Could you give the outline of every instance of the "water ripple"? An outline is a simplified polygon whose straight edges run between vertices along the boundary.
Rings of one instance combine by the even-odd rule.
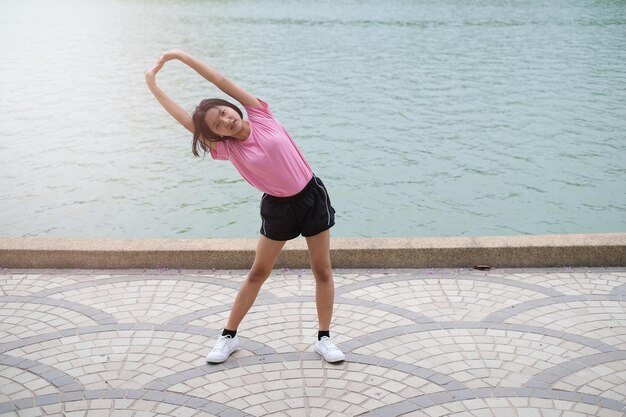
[[[267,101],[302,149],[316,173],[325,180],[338,215],[334,234],[340,236],[402,236],[567,233],[626,231],[626,138],[626,80],[624,38],[626,11],[620,1],[463,2],[459,0],[415,4],[410,0],[332,2],[189,2],[185,1],[83,2],[33,0],[29,2],[3,2],[0,6],[0,53],[13,58],[0,61],[0,166],[0,234],[10,236],[171,237],[255,237],[259,231],[259,193],[249,187],[230,164],[191,156],[191,136],[162,110],[144,86],[143,71],[163,51],[174,46],[191,51]],[[189,111],[202,99],[220,93],[180,63],[170,63],[159,76],[160,86]]]

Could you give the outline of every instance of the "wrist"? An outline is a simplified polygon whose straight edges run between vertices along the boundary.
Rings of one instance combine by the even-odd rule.
[[[190,55],[183,51],[179,50],[177,50],[175,54],[175,59],[177,59],[182,62],[186,64],[188,64],[190,56]]]

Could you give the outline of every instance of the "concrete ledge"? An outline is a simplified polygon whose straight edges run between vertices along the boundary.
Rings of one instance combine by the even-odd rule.
[[[497,237],[394,238],[333,238],[331,242],[331,255],[334,268],[468,268],[481,263],[495,267],[595,267],[626,266],[626,233],[559,235]],[[217,239],[195,240],[93,239],[55,239],[34,238],[0,238],[0,268],[61,268],[84,269],[174,268],[179,269],[248,269],[252,265],[257,240],[243,239],[231,240]],[[277,268],[309,268],[308,255],[305,240],[301,238],[287,243],[276,265]]]

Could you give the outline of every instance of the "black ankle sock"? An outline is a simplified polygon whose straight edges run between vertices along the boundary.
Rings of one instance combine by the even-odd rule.
[[[330,337],[330,332],[328,331],[318,331],[318,340],[322,340],[320,339],[324,336]]]
[[[222,336],[228,336],[230,335],[233,339],[236,336],[237,330],[231,331],[233,330],[228,330],[224,328],[223,333],[222,331]]]

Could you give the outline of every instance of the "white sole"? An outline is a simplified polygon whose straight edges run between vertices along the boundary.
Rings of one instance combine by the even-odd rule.
[[[331,361],[325,358],[323,354],[316,348],[315,347],[315,352],[319,354],[326,362],[331,363],[335,363],[345,361],[345,357],[341,359],[336,359],[338,360]]]
[[[224,360],[220,361],[212,361],[207,358],[206,357],[206,362],[212,364],[217,364],[225,362],[233,353],[237,352],[240,348],[238,347],[229,354]]]

